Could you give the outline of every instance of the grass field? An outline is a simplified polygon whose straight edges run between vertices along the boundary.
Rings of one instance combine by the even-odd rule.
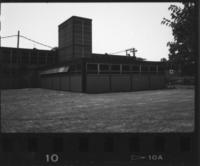
[[[40,89],[28,89],[6,90],[1,91],[1,131],[4,132],[61,132],[188,132],[193,131],[194,124],[194,89],[185,89],[180,89],[162,90],[142,91],[134,92],[116,93],[94,94],[88,94]]]

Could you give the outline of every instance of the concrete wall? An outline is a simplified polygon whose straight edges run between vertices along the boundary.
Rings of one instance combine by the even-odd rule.
[[[70,89],[71,91],[80,92],[82,91],[82,77],[79,75],[72,75],[74,76],[70,76]]]
[[[30,80],[28,80],[21,78],[23,79],[13,78],[0,78],[0,89],[13,89],[28,88],[34,88]]]
[[[16,80],[9,78],[1,78],[0,81],[0,85],[1,89],[7,89],[16,88],[14,87],[13,86],[13,80],[16,84],[14,85],[18,87],[18,80]]]
[[[164,76],[160,76],[152,75],[150,78],[150,88],[153,89],[160,89],[165,88],[165,77]]]
[[[111,75],[105,74],[98,75],[96,74],[88,74],[87,77],[87,81],[86,92],[90,93],[94,93],[113,92],[132,91],[146,90],[161,89],[165,87],[165,77],[162,75],[153,75],[147,74],[143,75],[139,74],[127,75],[123,74],[109,74]]]
[[[52,89],[55,90],[61,90],[60,87],[60,80],[59,76],[53,76],[49,78],[52,78]]]
[[[110,91],[110,87],[109,82],[110,82],[109,80],[109,76],[107,75],[102,75],[104,74],[99,75],[95,74],[88,74],[87,76],[86,91],[90,93],[97,93],[106,92]]]
[[[49,75],[50,76],[42,77],[40,79],[40,87],[43,88],[55,90],[72,91],[77,92],[81,92],[82,90],[82,80],[81,75]]]
[[[70,85],[69,87],[70,81],[69,83],[70,80],[68,76],[61,76],[60,79],[60,89],[65,91],[69,91],[70,89]]]
[[[149,74],[134,74],[130,75],[126,74],[87,74],[86,79],[86,92],[91,93],[95,93],[114,92],[133,91],[146,90],[161,89],[165,87],[165,78],[163,75]],[[77,92],[82,92],[83,87],[82,86],[82,77],[79,73],[78,75],[54,75],[46,77],[42,77],[41,80],[41,87],[56,90],[70,91]]]
[[[48,89],[51,89],[52,87],[52,79],[50,77],[46,77],[45,87]]]
[[[132,91],[146,90],[150,89],[150,87],[149,76],[147,75],[134,74],[136,75],[132,75]]]
[[[120,91],[131,91],[131,83],[130,79],[131,79],[129,75],[111,75],[111,81],[110,79],[111,83],[111,91],[115,92]]]

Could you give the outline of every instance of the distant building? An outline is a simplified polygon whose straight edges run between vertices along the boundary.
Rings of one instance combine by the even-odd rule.
[[[35,87],[51,89],[91,93],[114,92],[143,90],[154,89],[160,89],[165,88],[165,76],[164,72],[166,68],[166,63],[160,62],[143,61],[138,58],[129,56],[123,56],[104,54],[96,54],[92,53],[92,21],[91,19],[74,16],[63,23],[59,25],[59,44],[58,48],[50,51],[31,49],[21,49],[0,47],[0,61],[2,65],[1,76],[1,89],[16,88],[33,88]]]

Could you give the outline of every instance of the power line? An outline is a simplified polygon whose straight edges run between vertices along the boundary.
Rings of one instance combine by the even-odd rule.
[[[127,49],[115,52],[114,53],[110,53],[111,55],[121,53],[121,52],[125,52],[126,54],[126,56],[130,56],[131,55],[127,53],[130,52],[131,52],[135,58],[135,53],[138,51],[133,47],[131,48]]]
[[[52,49],[53,47],[50,46],[37,41],[31,39],[22,35],[20,35],[18,36],[24,38],[25,39],[40,45],[47,47]],[[13,37],[17,37],[18,35],[8,35],[10,36],[5,36],[1,37],[0,35],[0,39],[3,39]]]
[[[122,51],[113,52],[115,53],[109,53],[112,54],[117,54],[123,52],[125,52],[125,50],[120,50]]]
[[[9,35],[11,36],[6,36],[0,37],[1,39],[13,37],[16,37],[18,35]]]
[[[129,49],[124,49],[125,50],[117,51],[118,52],[110,53],[110,54],[117,54],[117,53],[126,52],[126,50],[129,50]],[[131,48],[130,48],[131,49]]]
[[[36,41],[26,37],[22,35],[19,36],[21,37],[28,40],[40,45],[43,45],[44,46],[52,49],[53,47],[47,45]]]

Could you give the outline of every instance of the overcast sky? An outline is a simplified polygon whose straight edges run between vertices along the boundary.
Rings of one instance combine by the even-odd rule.
[[[1,36],[15,35],[19,29],[21,34],[32,39],[54,47],[58,46],[58,25],[69,18],[74,15],[93,19],[92,20],[92,53],[112,53],[134,47],[139,51],[135,55],[149,60],[158,61],[163,57],[168,58],[168,49],[166,45],[168,41],[172,41],[173,39],[171,28],[163,25],[161,23],[163,17],[170,18],[170,13],[167,8],[173,3],[51,3],[29,3],[25,4],[21,3],[9,3],[5,4],[2,4],[1,19]],[[20,48],[31,48],[35,47],[39,49],[49,49],[49,48],[38,45],[21,38],[20,41]],[[9,38],[7,39],[2,39],[1,45],[5,47],[16,47],[17,43],[17,38]],[[125,55],[125,52],[120,54]],[[178,4],[177,2],[172,4]]]

